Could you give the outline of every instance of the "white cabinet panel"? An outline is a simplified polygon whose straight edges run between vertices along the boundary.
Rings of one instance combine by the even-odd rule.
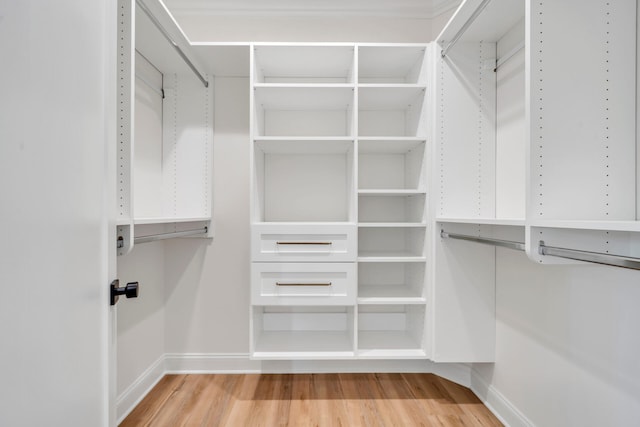
[[[355,303],[356,285],[356,272],[355,263],[253,263],[251,276],[252,288],[252,304],[261,305],[346,305]]]
[[[297,224],[253,224],[252,229],[252,261],[269,262],[341,262],[356,261],[356,234],[357,230],[355,225]]]

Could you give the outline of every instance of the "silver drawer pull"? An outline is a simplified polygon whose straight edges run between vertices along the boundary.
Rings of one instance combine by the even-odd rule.
[[[332,245],[332,242],[322,242],[302,241],[277,241],[276,244],[281,245]]]
[[[276,286],[332,286],[332,282],[320,283],[286,283],[276,282]]]

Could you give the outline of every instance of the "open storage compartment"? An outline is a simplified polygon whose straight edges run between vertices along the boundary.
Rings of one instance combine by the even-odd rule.
[[[317,45],[313,46],[305,45],[263,45],[259,44],[254,46],[254,83],[300,83],[321,84],[325,83],[336,84],[345,84],[354,83],[354,45]]]
[[[388,86],[360,86],[358,94],[358,136],[373,137],[424,137],[426,133],[425,86]]]
[[[361,358],[426,358],[424,343],[425,305],[358,305],[358,348],[357,355]]]
[[[408,195],[396,194],[390,194],[380,195],[360,194],[358,200],[358,222],[365,225],[370,223],[379,224],[410,223],[421,223],[426,225],[425,198],[425,194],[412,194]]]
[[[253,338],[251,354],[253,358],[262,359],[327,359],[354,358],[354,306],[330,306],[310,307],[288,306],[254,306],[252,320]]]
[[[426,45],[363,45],[358,47],[358,84],[426,84],[427,66]]]
[[[300,85],[294,86],[272,85],[268,86],[254,86],[254,123],[253,132],[254,138],[265,137],[347,137],[353,135],[353,88],[337,86]]]
[[[359,142],[358,165],[358,183],[359,189],[409,190],[425,190],[425,140],[396,140],[364,139],[360,138]]]
[[[354,168],[353,142],[346,140],[281,140],[257,141],[254,145],[255,193],[254,213],[257,222],[342,222],[355,221],[355,211],[352,188]]]
[[[400,261],[405,259],[409,261],[425,259],[425,230],[424,226],[419,227],[360,227],[358,231],[358,257],[361,262],[363,258],[383,258]]]
[[[422,304],[426,303],[425,292],[425,262],[361,262],[358,266],[358,304],[400,303],[411,304]]]

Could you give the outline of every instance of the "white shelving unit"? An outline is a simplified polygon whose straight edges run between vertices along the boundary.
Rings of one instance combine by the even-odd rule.
[[[190,230],[198,231],[200,236],[211,237],[213,144],[213,96],[212,85],[204,86],[210,77],[191,50],[188,42],[162,3],[157,1],[119,0],[119,38],[118,53],[120,66],[118,72],[119,89],[118,96],[119,108],[118,200],[119,204],[118,231],[119,254],[124,254],[132,249],[136,237]],[[172,39],[198,72],[197,76],[167,39]]]
[[[541,264],[580,262],[538,253],[541,246],[634,257],[639,257],[631,242],[636,242],[638,195],[636,181],[636,70],[635,3],[553,1],[465,0],[438,38],[432,55],[437,58],[434,82],[437,102],[434,106],[434,214],[436,230],[481,239],[523,244],[529,258]],[[494,356],[495,310],[495,247],[466,241],[435,238],[434,243],[433,297],[436,302],[432,311],[434,361],[492,361]],[[581,9],[579,18],[573,11]]]
[[[525,41],[525,1],[492,0],[487,3],[480,0],[467,0],[462,3],[434,44],[432,54],[436,58],[433,79],[436,95],[432,133],[435,143],[434,156],[433,217],[436,236],[442,229],[450,233],[523,241],[526,205],[526,158],[525,73],[524,49],[518,49]],[[433,360],[441,362],[492,362],[495,356],[495,250],[493,246],[434,237],[431,297],[434,302],[429,313],[432,330]],[[513,55],[498,67],[496,62],[507,54]]]
[[[258,44],[252,46],[251,70],[252,178],[252,357],[262,359],[349,358],[425,358],[425,281],[427,213],[426,203],[428,146],[426,119],[427,66],[426,45]],[[339,282],[315,271],[328,269],[347,280],[336,287]],[[285,282],[285,276],[302,286],[276,287],[271,281]]]

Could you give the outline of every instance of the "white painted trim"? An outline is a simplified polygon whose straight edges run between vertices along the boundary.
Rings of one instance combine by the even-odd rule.
[[[251,360],[248,353],[167,353],[165,357],[165,374],[205,373],[335,373],[358,372],[408,372],[433,373],[467,387],[470,385],[470,366],[462,364],[446,364],[434,363],[427,360],[311,360]]]
[[[482,376],[475,370],[471,368],[471,383],[470,388],[493,414],[507,427],[535,427],[535,424],[530,420],[514,405],[492,385],[488,384]]]
[[[126,417],[164,376],[166,372],[165,365],[165,355],[163,355],[144,372],[125,390],[117,397],[116,404],[117,424],[120,424]]]
[[[230,353],[167,353],[165,356],[165,374],[217,373],[234,374],[261,373],[260,361],[250,360],[248,353],[242,353],[238,354]]]

